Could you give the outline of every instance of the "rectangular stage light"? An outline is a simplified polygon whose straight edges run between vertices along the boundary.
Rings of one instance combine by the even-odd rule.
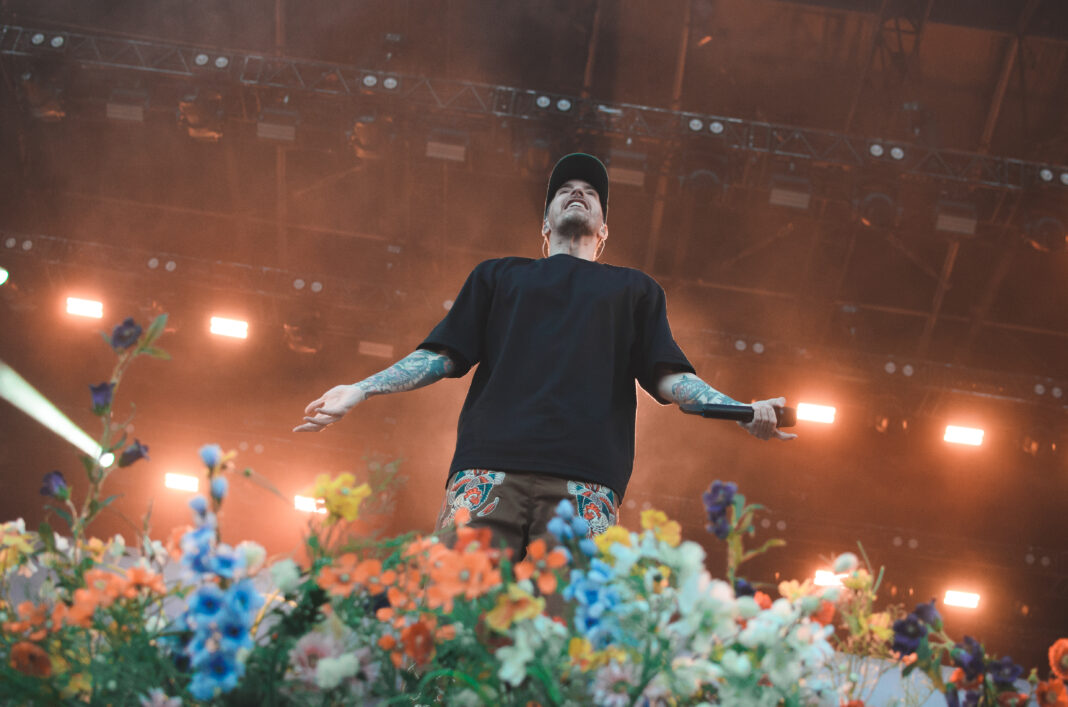
[[[326,514],[327,510],[319,505],[320,500],[314,498],[298,495],[294,495],[294,506],[296,510],[308,513]]]
[[[944,599],[944,604],[948,606],[954,606],[974,609],[977,608],[980,599],[980,595],[976,593],[965,592],[953,590],[947,590]]]
[[[194,492],[198,491],[199,485],[199,481],[197,477],[184,474],[167,472],[165,475],[165,487],[172,489],[181,491]]]
[[[210,329],[211,333],[228,337],[246,339],[248,335],[248,322],[245,321],[213,316],[211,318]]]
[[[814,586],[829,587],[842,586],[841,580],[848,574],[836,574],[828,570],[817,570],[814,577],[813,582]]]
[[[68,297],[66,301],[66,309],[67,313],[72,315],[99,319],[103,317],[103,306],[102,302],[74,297]]]
[[[983,443],[984,430],[977,428],[971,428],[952,425],[947,425],[944,436],[944,441],[951,443],[973,446],[979,446]]]
[[[819,405],[801,402],[797,405],[797,419],[828,424],[833,423],[835,419],[836,408],[832,406]]]

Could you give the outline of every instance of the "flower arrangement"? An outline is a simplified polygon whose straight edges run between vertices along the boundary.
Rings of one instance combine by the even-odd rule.
[[[860,707],[870,701],[870,667],[920,674],[953,705],[1067,704],[1068,638],[1050,647],[1051,676],[1042,683],[1032,671],[1029,693],[1016,691],[1022,669],[1007,658],[992,657],[970,636],[956,643],[946,633],[934,603],[874,610],[883,572],[850,552],[835,558],[835,571],[846,575],[841,588],[817,588],[808,581],[755,586],[738,574],[745,561],[784,543],[776,538],[747,550],[761,506],[747,503],[734,484],[715,481],[704,496],[709,531],[727,545],[726,579],[712,578],[701,545],[682,538],[680,525],[656,509],[641,512],[639,530],[614,526],[595,538],[569,502],[561,502],[545,536],[532,542],[521,560],[497,549],[488,529],[472,527],[464,513],[441,535],[368,536],[365,514],[389,507],[388,483],[396,483],[396,464],[371,463],[369,483],[350,473],[319,476],[310,492],[324,507],[309,523],[304,556],[267,562],[264,549],[251,541],[232,547],[220,542],[219,512],[234,484],[250,478],[270,488],[249,469],[238,473],[233,453],[209,444],[200,450],[208,493],[189,502],[193,523],[166,546],[144,533],[131,548],[120,535],[106,542],[87,534],[92,521],[115,497],[100,498],[109,475],[148,456],[147,446],[124,438],[113,414],[113,398],[127,367],[138,355],[167,356],[154,345],[166,321],[160,317],[145,330],[129,319],[104,338],[119,356],[111,379],[91,388],[91,406],[103,420],[101,459],[83,458],[88,487],[80,504],[60,471],[45,474],[41,491],[68,532],[60,535],[45,521],[33,532],[20,520],[0,525],[0,702],[44,704],[68,701],[134,705],[225,704],[676,705],[693,704]],[[945,663],[957,668],[947,681],[941,675]],[[26,577],[39,583],[31,596]]]

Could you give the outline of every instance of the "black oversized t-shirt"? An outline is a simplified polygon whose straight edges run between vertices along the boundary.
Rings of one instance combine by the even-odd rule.
[[[656,281],[638,270],[596,263],[562,253],[538,260],[512,257],[483,261],[472,271],[450,310],[419,348],[446,348],[457,365],[454,377],[463,376],[473,366],[478,365],[459,419],[456,451],[449,472],[472,468],[537,472],[607,485],[620,494],[624,493],[633,467],[636,396],[634,380],[656,398],[654,370],[659,363],[679,372],[694,370],[673,339],[667,319],[664,291]]]

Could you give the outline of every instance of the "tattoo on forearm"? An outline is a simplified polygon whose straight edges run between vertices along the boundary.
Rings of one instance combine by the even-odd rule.
[[[428,385],[450,375],[455,369],[455,364],[448,356],[427,350],[419,349],[388,368],[360,382],[369,395],[407,391]]]
[[[700,404],[741,404],[713,388],[693,374],[686,373],[671,386],[671,399],[679,405]]]

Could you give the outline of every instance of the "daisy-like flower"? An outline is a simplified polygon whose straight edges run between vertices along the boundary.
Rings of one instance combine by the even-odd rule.
[[[292,677],[309,686],[317,685],[317,666],[322,659],[335,657],[340,654],[341,647],[337,640],[332,636],[317,630],[309,633],[300,638],[289,653],[289,666]]]
[[[515,584],[510,584],[506,592],[498,595],[496,607],[486,614],[486,623],[495,630],[503,633],[516,621],[531,619],[544,611],[545,599],[540,597],[536,598]]]
[[[597,671],[593,686],[593,696],[595,704],[605,707],[627,707],[632,703],[628,692],[638,685],[638,670],[634,664],[611,661]]]
[[[1068,680],[1068,638],[1060,638],[1051,646],[1048,653],[1051,669],[1057,677],[1063,680]]]
[[[371,494],[370,486],[365,483],[355,486],[355,477],[350,473],[345,472],[332,479],[326,474],[319,475],[316,479],[315,485],[312,495],[316,498],[322,498],[327,511],[333,519],[341,518],[350,522],[358,518],[360,505],[365,498]]]
[[[385,591],[387,586],[393,584],[396,580],[396,572],[392,570],[382,571],[382,562],[377,559],[369,559],[361,562],[354,568],[353,575],[356,582],[364,587],[372,594],[379,594]]]
[[[354,573],[358,564],[357,557],[354,553],[347,553],[335,559],[332,565],[322,568],[316,580],[320,587],[334,595],[347,596],[354,590],[358,583]]]
[[[499,663],[498,676],[501,680],[513,686],[521,685],[526,676],[526,666],[535,657],[526,631],[517,631],[513,645],[502,647],[496,650],[495,655]]]
[[[1050,680],[1038,683],[1035,694],[1037,702],[1040,707],[1068,707],[1068,691],[1063,681],[1056,678],[1051,678]]]
[[[641,512],[641,525],[644,530],[652,531],[656,539],[672,547],[678,546],[681,541],[681,527],[679,523],[669,519],[664,512],[652,508]]]

